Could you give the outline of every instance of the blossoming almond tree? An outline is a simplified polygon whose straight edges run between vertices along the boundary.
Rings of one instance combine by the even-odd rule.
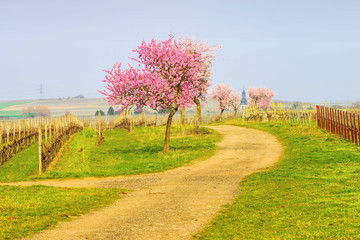
[[[168,40],[162,41],[157,41],[154,39],[148,43],[143,41],[141,45],[133,51],[139,55],[135,58],[130,58],[139,63],[140,69],[132,68],[129,64],[129,68],[122,71],[121,64],[115,64],[112,70],[106,71],[107,75],[103,81],[107,83],[105,90],[100,92],[105,95],[109,103],[113,105],[121,105],[126,108],[132,105],[143,106],[148,106],[155,110],[162,109],[171,109],[168,117],[165,135],[164,149],[164,153],[169,153],[170,135],[170,130],[173,117],[177,110],[183,106],[190,107],[193,105],[193,99],[199,95],[201,81],[199,80],[204,78],[203,67],[205,60],[201,53],[191,51],[190,43],[186,43],[177,41],[171,36]]]
[[[202,122],[201,111],[201,106],[200,101],[205,99],[206,94],[207,96],[208,89],[211,84],[211,79],[212,73],[211,69],[213,65],[213,61],[216,56],[214,52],[222,46],[211,46],[202,41],[197,41],[192,38],[185,38],[179,40],[186,45],[192,53],[200,53],[203,59],[202,69],[201,70],[201,74],[199,75],[200,79],[198,79],[199,83],[195,86],[199,89],[199,95],[195,96],[193,100],[197,107],[197,124],[200,124]]]
[[[220,115],[219,118],[221,122],[222,115],[225,110],[229,107],[231,96],[234,90],[230,85],[218,84],[217,84],[211,94],[211,99],[216,100],[219,102]]]
[[[248,91],[249,98],[249,106],[256,106],[263,109],[269,109],[271,108],[270,105],[271,100],[275,94],[271,89],[259,87],[258,88],[250,87]]]
[[[240,102],[241,100],[240,93],[235,93],[235,92],[230,95],[229,105],[234,109],[234,116],[236,117],[238,109],[240,108]]]

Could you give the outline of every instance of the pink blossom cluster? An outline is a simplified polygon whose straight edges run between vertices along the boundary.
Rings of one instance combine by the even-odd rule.
[[[249,106],[251,106],[255,105],[263,109],[269,109],[271,108],[270,104],[271,100],[275,94],[271,89],[259,87],[258,88],[250,87],[248,91],[249,98]]]
[[[133,50],[138,56],[131,59],[139,63],[139,68],[133,68],[130,64],[128,69],[121,70],[121,64],[115,64],[111,70],[104,70],[107,74],[103,82],[107,83],[104,91],[98,91],[106,96],[106,100],[112,105],[122,105],[123,108],[127,108],[133,105],[142,106],[148,106],[155,110],[158,109],[177,109],[184,106],[190,108],[193,104],[193,99],[199,97],[202,91],[206,92],[206,90],[209,86],[209,83],[204,83],[203,79],[210,79],[209,69],[205,71],[204,69],[207,62],[206,48],[199,50],[195,50],[193,42],[183,41],[176,41],[172,36],[168,40],[162,41],[157,41],[154,39],[148,43],[144,41],[137,49]]]
[[[201,80],[201,84],[197,85],[201,94],[200,98],[201,97],[203,97],[208,94],[207,93],[208,88],[211,84],[211,77],[212,73],[211,69],[213,65],[213,60],[214,60],[216,56],[214,52],[218,50],[222,46],[211,46],[206,43],[207,42],[201,41],[197,41],[196,39],[192,38],[184,37],[186,38],[179,38],[181,43],[182,43],[188,47],[191,52],[196,53],[200,53],[202,56],[204,60],[201,72],[199,72],[199,76],[197,77]]]
[[[219,84],[217,84],[211,94],[211,99],[216,100],[219,102],[219,108],[221,111],[222,112],[227,109],[230,105],[230,104],[232,97],[231,97],[233,93],[234,89],[229,85]]]

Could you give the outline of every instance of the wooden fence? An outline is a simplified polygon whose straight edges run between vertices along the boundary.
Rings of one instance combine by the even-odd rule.
[[[332,108],[321,106],[317,106],[317,121],[318,127],[332,133],[337,135],[360,146],[360,116],[357,114]]]

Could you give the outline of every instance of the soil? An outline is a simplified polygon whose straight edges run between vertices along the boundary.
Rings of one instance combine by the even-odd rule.
[[[92,178],[72,180],[12,183],[16,185],[42,185],[68,187],[97,187],[129,189],[133,191],[124,198],[119,200],[112,205],[82,216],[70,222],[60,223],[54,230],[46,230],[33,236],[31,239],[73,240],[82,239],[191,239],[193,235],[199,232],[223,209],[223,205],[231,203],[240,192],[239,183],[244,177],[273,165],[279,158],[282,153],[282,145],[273,135],[257,130],[232,126],[212,126],[211,128],[223,134],[224,138],[218,145],[219,149],[214,156],[207,160],[194,162],[193,164],[161,173],[103,178]]]

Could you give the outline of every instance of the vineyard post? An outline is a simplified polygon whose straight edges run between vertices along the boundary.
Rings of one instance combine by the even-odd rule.
[[[322,129],[326,129],[326,125],[327,127],[326,122],[325,107],[324,106],[320,107],[322,108],[322,114],[321,112],[322,118],[321,116],[322,122],[322,127],[323,125]]]
[[[5,128],[6,128],[7,140],[7,144],[11,143],[10,142],[10,135],[9,137],[10,131],[10,127],[8,122],[7,121]]]
[[[335,113],[334,109],[331,109],[331,113],[332,125],[332,133],[334,133],[335,135],[336,131],[336,125],[335,116],[334,111]]]
[[[339,110],[336,110],[337,119],[338,125],[338,134],[341,138],[342,136],[341,129],[342,131],[341,125],[341,121],[340,117]]]
[[[318,104],[316,107],[317,113],[317,122],[319,128],[320,126],[320,112]]]
[[[331,132],[331,127],[330,116],[330,112],[328,107],[324,107],[326,108],[327,116],[327,123],[328,121],[327,127],[327,131]]]
[[[337,115],[337,111],[338,110],[334,109],[334,116],[335,130],[335,134],[339,135],[337,134],[339,134],[338,122]]]
[[[331,129],[329,129],[332,134],[333,132],[333,128],[332,113],[332,109],[330,108],[328,109],[329,113],[329,128]]]
[[[332,113],[333,125],[333,133],[336,134],[337,132],[337,124],[335,112],[335,109],[332,109]]]
[[[41,125],[40,123],[38,128],[39,130],[39,134],[38,132],[39,136],[38,138],[39,142],[39,175],[43,174],[42,173],[42,132]]]
[[[346,135],[345,120],[344,116],[344,112],[342,110],[341,112],[341,117],[342,131],[343,138],[347,139],[346,138],[347,136]]]
[[[48,139],[47,135],[48,127],[46,123],[45,124],[44,128],[45,126],[45,145],[47,145],[47,141]]]
[[[323,107],[323,129],[327,130],[327,125],[326,112],[325,107]]]
[[[337,117],[339,132],[339,136],[342,137],[342,132],[341,119],[340,110],[337,110]]]
[[[342,114],[343,116],[344,133],[346,141],[347,139],[348,141],[348,136],[347,121],[346,114],[343,110]]]
[[[326,113],[327,125],[327,129],[326,130],[330,132],[331,132],[330,127],[330,117],[329,110],[326,106],[325,109]]]
[[[359,143],[359,147],[360,145],[360,116],[359,115],[357,116],[358,120],[358,131]]]
[[[98,116],[98,143],[101,144],[101,114],[99,111]]]
[[[3,132],[3,128],[1,123],[0,128],[0,149],[2,145]]]
[[[12,130],[13,134],[12,141],[15,141],[16,139],[16,124],[14,120],[12,122]]]
[[[346,125],[347,139],[349,142],[351,138],[350,136],[349,121],[348,112],[345,112]]]
[[[350,124],[351,138],[351,139],[354,144],[354,137],[353,124],[352,117],[352,113],[349,113],[350,119]]]
[[[21,132],[21,120],[17,120],[18,130],[19,134],[18,135],[18,140],[20,140],[22,135]]]
[[[353,114],[353,119],[354,133],[355,144],[358,145],[358,140],[357,139],[358,135],[357,135],[356,120],[356,116],[357,115]],[[360,139],[359,140],[360,142]]]

